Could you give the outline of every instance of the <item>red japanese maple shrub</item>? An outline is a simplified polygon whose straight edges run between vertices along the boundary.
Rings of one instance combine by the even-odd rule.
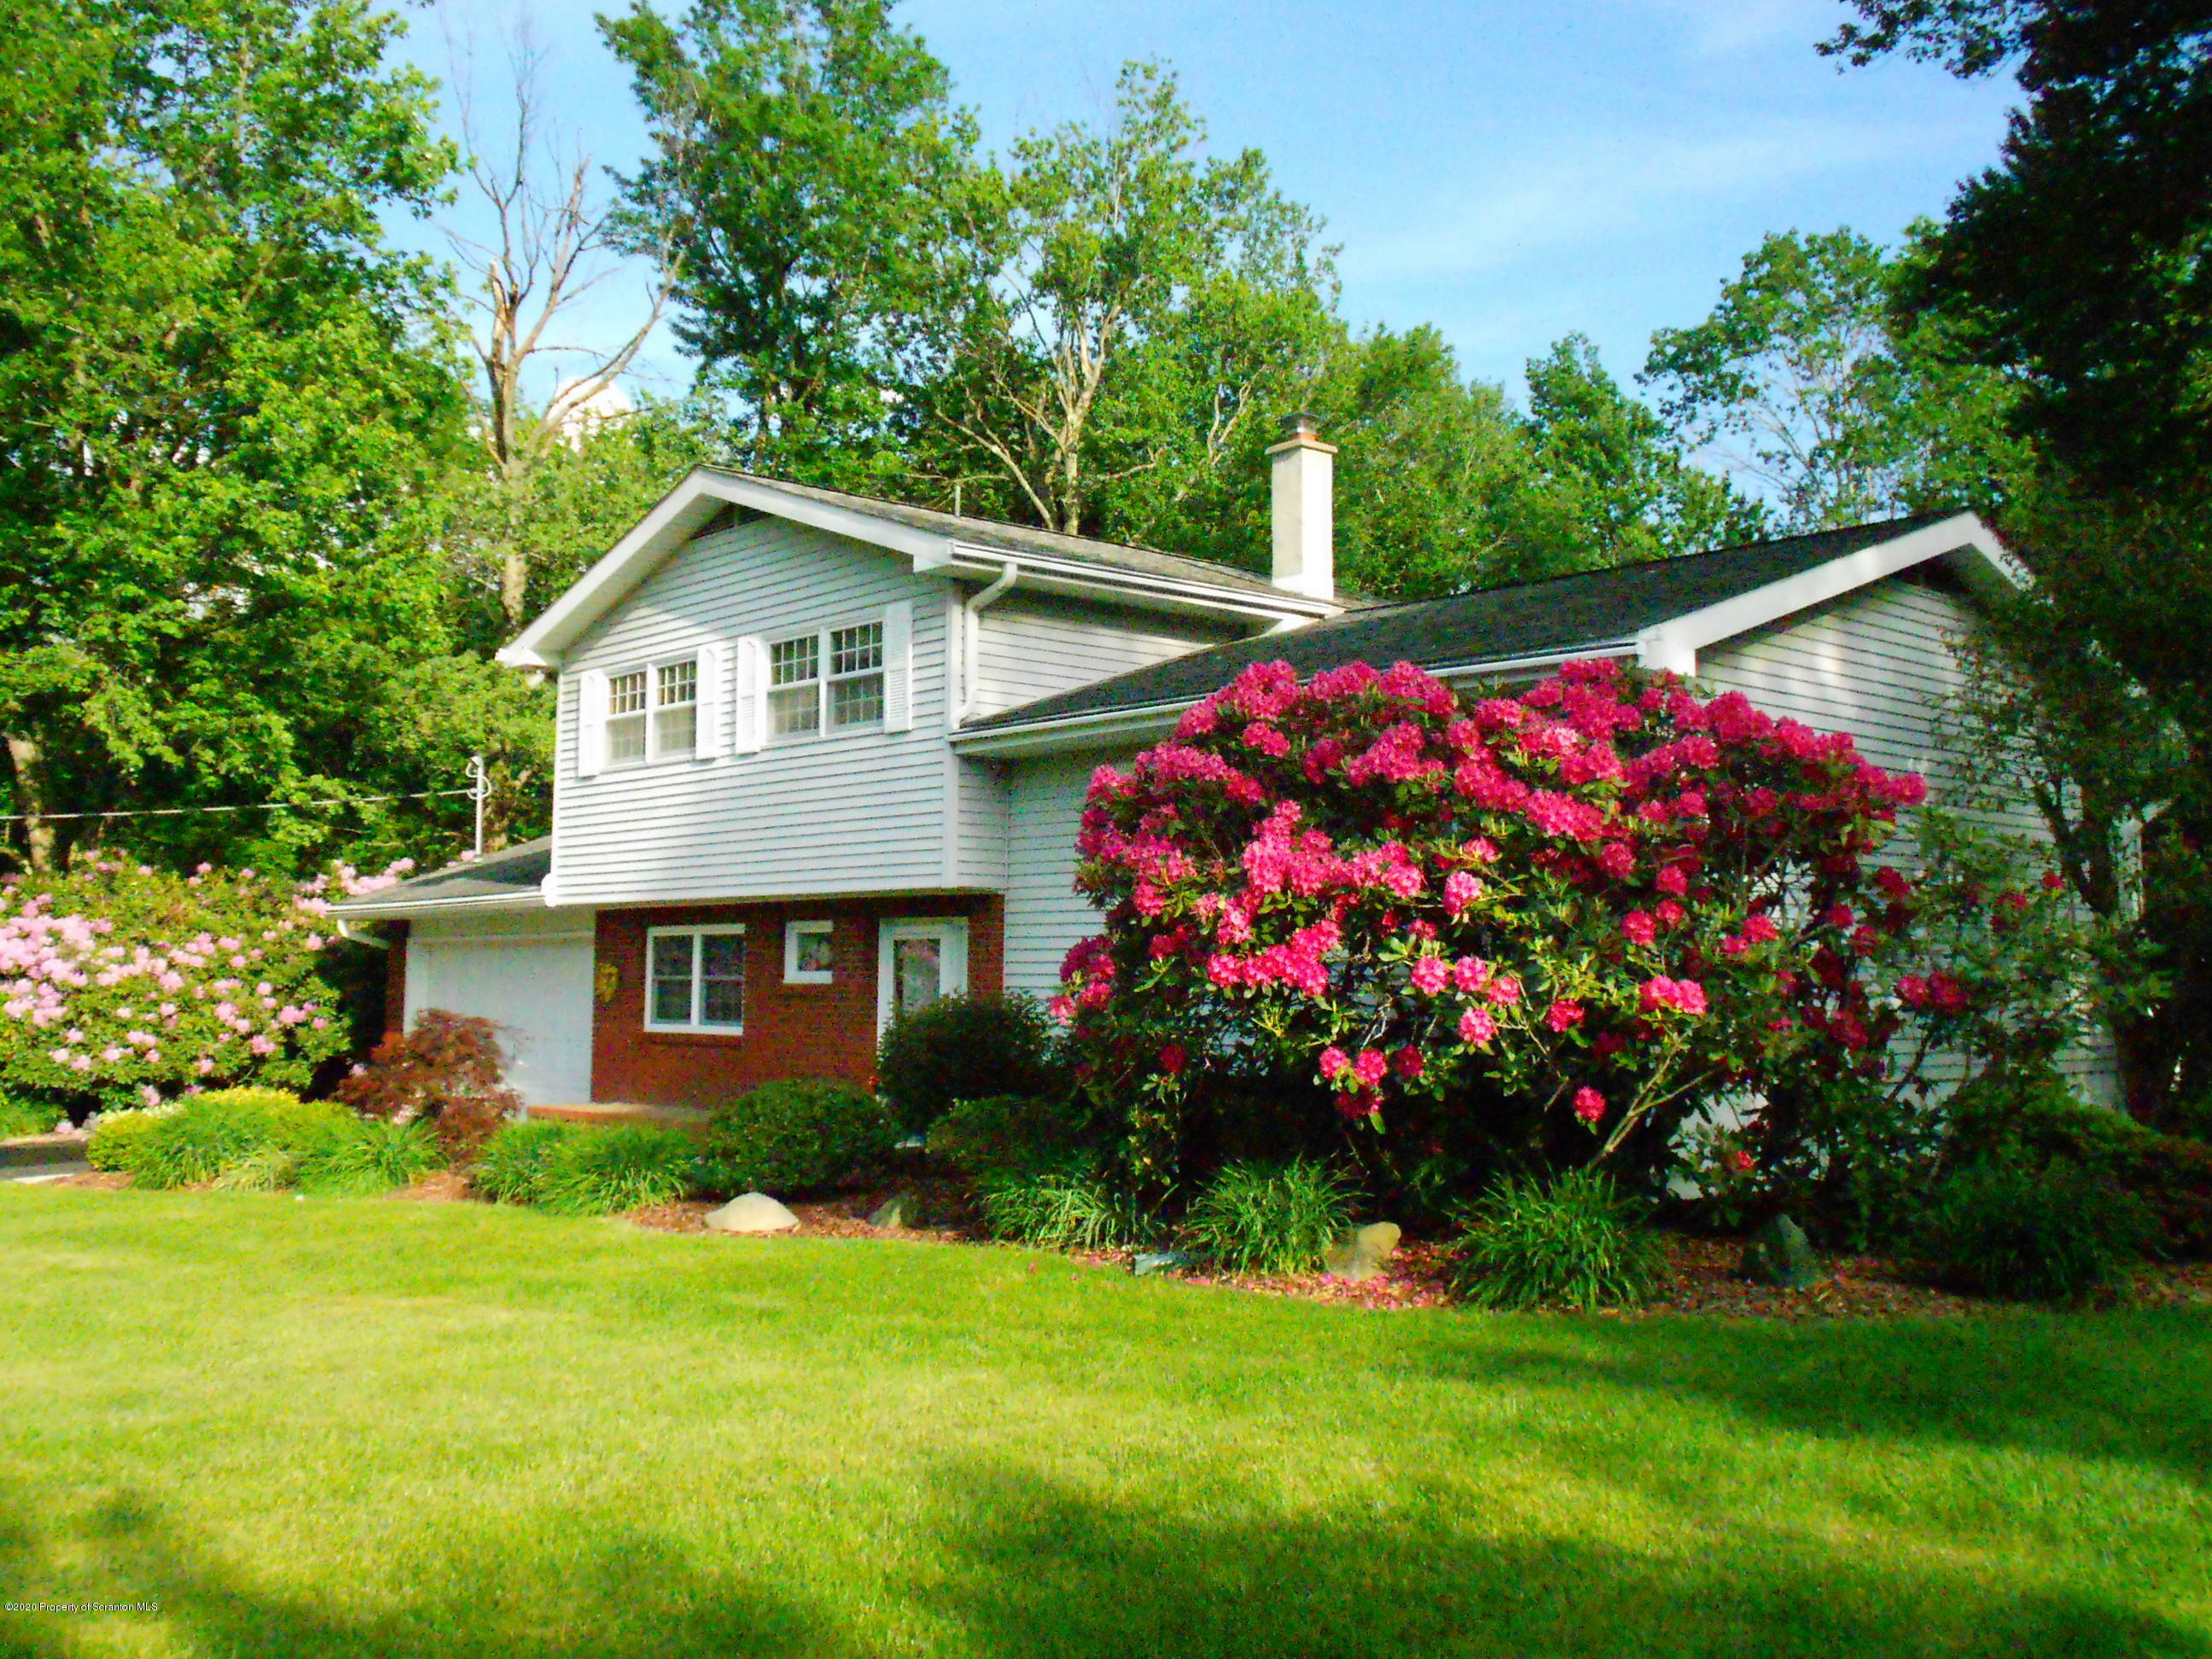
[[[427,1118],[450,1157],[467,1158],[523,1104],[520,1096],[503,1085],[503,1057],[494,1024],[487,1019],[425,1008],[405,1036],[388,1038],[373,1051],[368,1064],[339,1083],[333,1093],[337,1099],[364,1115],[404,1122]]]
[[[1258,664],[1186,714],[1172,739],[1093,778],[1081,833],[1079,886],[1105,910],[1106,931],[1069,953],[1058,1000],[1086,1087],[1129,1115],[1132,1175],[1155,1186],[1172,1177],[1185,1106],[1202,1081],[1261,1076],[1325,1088],[1367,1150],[1384,1149],[1400,1175],[1431,1182],[1502,1158],[1581,1164],[1629,1147],[1653,1169],[1686,1113],[1718,1096],[1782,1087],[1796,1073],[1874,1066],[1897,1014],[1869,995],[1867,963],[1911,917],[1867,862],[1923,785],[1866,763],[1850,739],[1767,716],[1735,693],[1703,702],[1668,677],[1646,678],[1601,660],[1571,664],[1519,696],[1470,702],[1413,665],[1334,669],[1303,683],[1286,663]]]

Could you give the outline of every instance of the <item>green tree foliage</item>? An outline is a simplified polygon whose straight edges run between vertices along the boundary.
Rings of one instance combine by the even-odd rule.
[[[1660,392],[1662,413],[1692,446],[1715,448],[1762,492],[1787,530],[1809,530],[1942,507],[1986,507],[2029,457],[2006,427],[2014,391],[2002,374],[1955,361],[1943,325],[1933,319],[1893,324],[1891,306],[1902,275],[1918,267],[1919,252],[1895,261],[1870,240],[1846,228],[1824,234],[1777,233],[1763,240],[1704,323],[1656,331],[1643,379]]]
[[[1651,409],[1625,392],[1602,365],[1593,343],[1577,333],[1558,342],[1547,356],[1528,362],[1529,408],[1527,422],[1537,483],[1532,509],[1538,520],[1526,538],[1544,559],[1529,574],[1626,563],[1756,539],[1766,531],[1765,511],[1727,482],[1692,464],[1681,441]]]
[[[2076,0],[1853,0],[1861,16],[1822,48],[1863,63],[1893,51],[1943,63],[1964,77],[2015,68],[2027,103],[2013,118],[1998,165],[1963,185],[1907,298],[1912,307],[1950,318],[1974,359],[2016,374],[2027,387],[2023,417],[2065,464],[2108,487],[2200,479],[2212,462],[2212,276],[2203,256],[2212,229],[2212,17],[2202,5],[2141,0],[2093,5]]]
[[[1015,514],[1068,533],[1097,533],[1107,494],[1120,489],[1122,517],[1150,520],[1212,475],[1237,439],[1278,413],[1297,368],[1330,337],[1334,272],[1316,217],[1277,192],[1263,156],[1249,149],[1227,158],[1203,157],[1204,126],[1182,99],[1174,76],[1155,64],[1124,66],[1113,118],[1101,130],[1074,123],[1019,141],[1007,163],[988,170],[959,249],[938,289],[944,304],[936,323],[945,372],[925,396],[929,426],[951,440],[937,466],[977,478]]]
[[[398,21],[354,0],[64,1],[21,14],[0,50],[0,726],[8,737],[13,806],[28,813],[293,799],[297,812],[136,820],[108,837],[182,862],[211,851],[280,866],[313,848],[373,854],[384,831],[315,802],[457,782],[453,773],[428,778],[381,750],[382,711],[409,672],[445,651],[436,562],[424,554],[429,501],[459,429],[456,375],[437,331],[443,284],[434,267],[386,246],[378,216],[427,209],[452,162],[427,125],[427,82],[384,65]],[[33,823],[20,855],[49,864],[82,825]]]
[[[888,0],[700,0],[675,21],[638,0],[626,15],[600,19],[601,33],[631,75],[656,153],[625,185],[632,244],[667,248],[677,265],[678,337],[702,361],[702,385],[735,398],[741,459],[754,470],[854,488],[895,482],[904,469],[893,441],[912,420],[902,391],[926,377],[926,334],[914,321],[935,302],[943,252],[972,173],[973,120],[949,103],[950,76],[913,33],[893,27]]]

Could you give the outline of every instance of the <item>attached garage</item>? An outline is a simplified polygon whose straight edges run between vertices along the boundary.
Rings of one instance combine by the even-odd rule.
[[[505,1080],[531,1105],[574,1104],[592,1099],[592,1036],[594,1004],[594,913],[588,908],[554,909],[545,906],[543,884],[550,866],[550,841],[539,840],[348,901],[334,910],[354,938],[391,945],[392,974],[387,989],[387,1029],[410,1028],[426,1008],[493,1021],[509,1058]],[[386,939],[383,922],[405,922],[405,934]]]
[[[593,941],[592,914],[542,911],[417,921],[410,933],[406,953],[404,1006],[409,1026],[426,1007],[486,1018],[496,1024],[510,1059],[506,1081],[531,1105],[583,1103],[591,1099]]]

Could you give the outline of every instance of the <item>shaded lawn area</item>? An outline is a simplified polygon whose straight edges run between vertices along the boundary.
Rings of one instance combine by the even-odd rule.
[[[0,1614],[0,1651],[22,1655],[2212,1655],[2212,1310],[1833,1326],[1371,1313],[1142,1280],[1026,1252],[886,1242],[701,1239],[480,1206],[0,1188],[0,1600],[159,1601],[160,1613]]]

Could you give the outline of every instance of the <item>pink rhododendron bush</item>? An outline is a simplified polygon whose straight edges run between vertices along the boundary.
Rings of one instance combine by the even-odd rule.
[[[19,1102],[34,1100],[80,1119],[94,1109],[138,1107],[196,1090],[249,1084],[298,1090],[351,1042],[325,960],[337,941],[324,915],[332,897],[395,881],[408,865],[363,880],[345,869],[301,884],[210,870],[179,877],[132,865],[101,861],[56,878],[16,878],[0,884],[0,1092]]]
[[[1602,1158],[1652,1173],[1666,1166],[1683,1118],[1703,1103],[1760,1092],[1779,1103],[1836,1079],[1877,1073],[1900,1011],[1870,969],[1911,921],[1911,884],[1870,860],[1923,787],[1863,761],[1849,739],[1771,718],[1734,694],[1704,702],[1669,678],[1646,679],[1600,660],[1571,665],[1517,696],[1468,700],[1413,666],[1331,670],[1303,684],[1286,664],[1260,664],[1186,714],[1172,739],[1093,778],[1081,834],[1079,886],[1106,911],[1106,932],[1069,954],[1059,1001],[1087,1088],[1129,1118],[1131,1175],[1157,1190],[1176,1178],[1179,1156],[1216,1099],[1238,1096],[1291,1117],[1324,1102],[1387,1184],[1442,1193],[1504,1163],[1555,1166]]]

